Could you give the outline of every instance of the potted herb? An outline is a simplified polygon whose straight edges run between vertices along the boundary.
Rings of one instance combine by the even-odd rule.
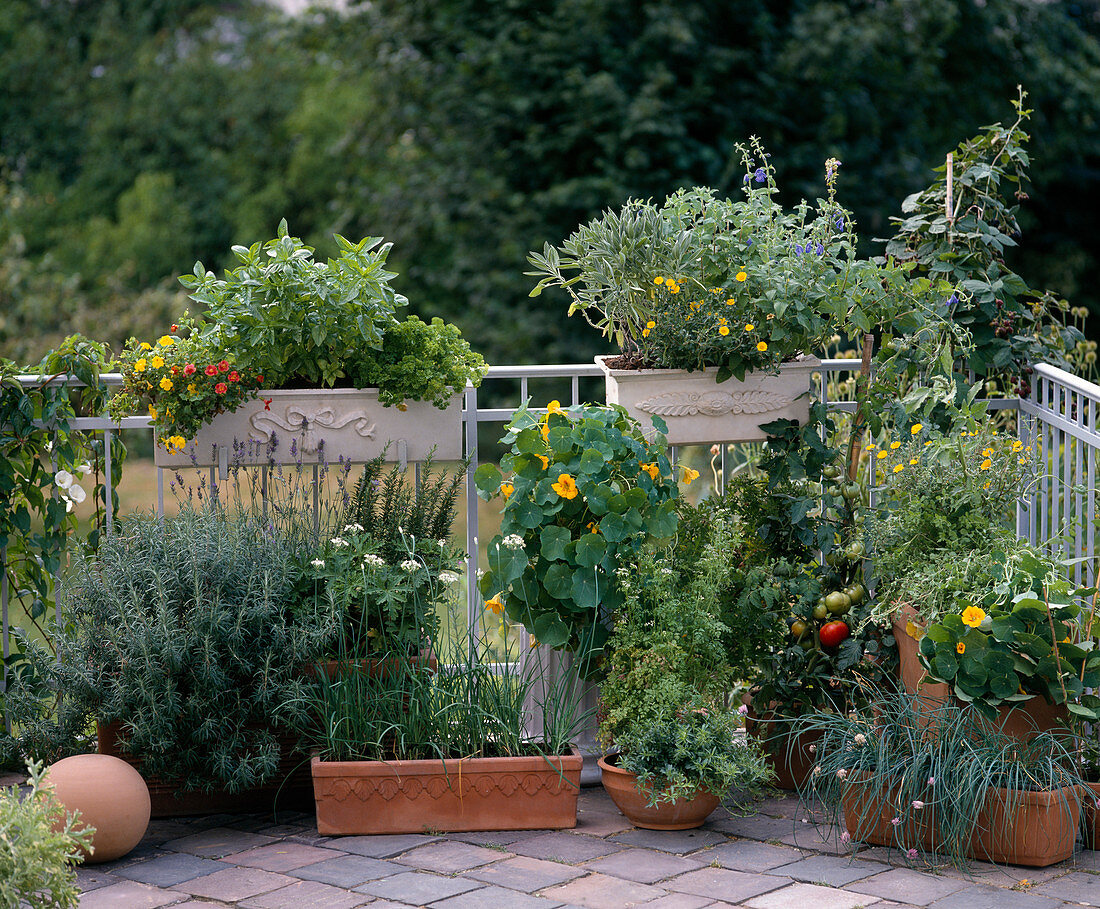
[[[818,713],[805,718],[801,727],[819,734],[810,792],[846,827],[841,841],[867,842],[899,848],[913,861],[922,850],[946,852],[954,863],[963,867],[967,858],[1039,866],[1060,862],[1073,854],[1083,791],[1063,739],[1044,732],[1024,743],[977,721],[974,712],[947,702],[935,708],[937,734],[928,735],[927,708],[909,694],[876,692],[869,697],[875,708],[858,714]]]
[[[440,666],[436,671],[397,652],[387,673],[365,673],[346,668],[316,680],[303,705],[310,720],[303,731],[314,752],[311,766],[319,833],[330,835],[570,828],[575,826],[582,757],[570,744],[575,729],[586,718],[576,712],[577,678],[574,671],[546,688],[538,706],[538,735],[531,735],[532,718],[525,706],[542,668],[537,659],[527,660],[518,675],[501,674],[491,645],[471,634],[450,643],[435,641]],[[505,653],[505,663],[516,657]]]
[[[290,723],[304,686],[299,668],[321,654],[336,631],[327,612],[288,609],[297,579],[295,551],[265,520],[213,508],[170,516],[134,515],[122,520],[113,534],[102,539],[97,552],[81,554],[64,588],[57,637],[57,663],[52,672],[58,697],[59,726],[77,732],[98,721],[100,751],[132,760],[150,784],[154,816],[255,809],[272,804],[281,785],[302,759]],[[285,794],[294,801],[294,785]]]
[[[772,777],[758,746],[734,735],[738,718],[724,704],[735,677],[721,642],[729,632],[717,616],[717,595],[729,574],[731,557],[737,542],[737,530],[730,524],[716,521],[697,560],[686,562],[649,553],[634,566],[620,570],[624,599],[607,646],[606,677],[601,686],[600,739],[617,752],[600,760],[604,786],[620,809],[635,825],[652,829],[685,829],[700,826],[731,789],[752,790]]]
[[[393,439],[397,456],[420,461],[434,446],[439,459],[461,458],[460,406],[457,399],[468,382],[479,384],[486,366],[453,327],[435,318],[428,324],[412,316],[401,322],[395,314],[407,301],[389,286],[396,275],[385,268],[390,245],[370,237],[354,243],[336,235],[340,255],[325,262],[315,261],[312,249],[290,235],[284,220],[274,240],[232,248],[239,264],[220,279],[197,262],[193,274],[180,279],[194,301],[206,308],[200,319],[182,321],[153,343],[130,340],[119,361],[126,384],[112,402],[112,415],[120,416],[140,405],[147,406],[163,450],[157,452],[160,465],[214,464],[238,441],[236,456],[256,463],[317,461],[327,446],[328,459],[379,449]]]
[[[811,375],[821,364],[812,356],[834,332],[834,321],[848,316],[847,279],[855,255],[851,219],[833,198],[839,161],[826,163],[827,199],[786,210],[776,200],[775,172],[758,140],[739,147],[745,167],[744,198],[736,202],[718,197],[708,188],[695,188],[674,192],[661,206],[635,199],[579,228],[559,249],[549,246],[527,258],[539,280],[531,295],[556,285],[570,293],[570,314],[578,313],[621,348],[619,357],[597,358],[607,379],[607,401],[621,404],[647,425],[652,415],[667,421],[669,443],[678,445],[727,440],[763,440],[767,434],[759,425],[783,418],[806,422],[809,414]]]

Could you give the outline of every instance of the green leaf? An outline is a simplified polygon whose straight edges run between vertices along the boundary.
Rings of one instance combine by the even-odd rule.
[[[600,603],[601,596],[605,587],[605,581],[598,569],[588,568],[579,568],[573,574],[571,594],[577,605],[585,609],[595,609]]]
[[[536,617],[532,630],[538,642],[550,647],[560,647],[569,641],[569,628],[555,613],[544,613]]]
[[[544,589],[553,597],[560,600],[567,600],[571,598],[573,586],[573,570],[563,562],[555,562],[548,567],[543,577],[542,582]]]
[[[601,563],[607,548],[605,540],[599,535],[592,532],[581,537],[577,542],[575,558],[579,565],[592,569]]]
[[[571,541],[571,533],[567,528],[556,525],[550,525],[543,528],[540,534],[540,553],[543,558],[551,561],[562,560],[566,558],[565,546]]]

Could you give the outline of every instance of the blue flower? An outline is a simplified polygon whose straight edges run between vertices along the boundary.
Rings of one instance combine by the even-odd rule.
[[[949,306],[953,306],[958,303],[958,299],[956,294],[952,294],[950,298],[946,301]]]
[[[844,229],[844,218],[839,218],[835,221],[837,229],[842,230]]]
[[[795,253],[799,256],[803,255],[805,249],[800,245],[796,244],[794,248]]]
[[[766,182],[767,176],[765,169],[761,167],[756,170],[753,175],[757,183],[762,183]]]
[[[819,242],[816,246],[816,253],[820,256],[824,256],[824,246]]]
[[[746,246],[752,246],[753,242],[754,241],[750,238],[749,237],[746,241]]]
[[[746,174],[744,177],[744,182],[746,183],[750,183],[752,178],[751,174]]]

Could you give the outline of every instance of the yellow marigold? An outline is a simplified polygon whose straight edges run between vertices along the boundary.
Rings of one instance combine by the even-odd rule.
[[[720,335],[725,336],[729,335],[730,331],[728,326],[723,325],[719,327],[718,331]]]
[[[559,474],[558,483],[553,483],[551,488],[561,497],[567,499],[572,499],[577,496],[578,490],[574,478],[570,475],[566,473]]]
[[[134,371],[139,373],[145,371],[147,364],[146,358],[140,358],[134,362]]]
[[[166,376],[159,381],[159,386],[162,390],[167,391],[172,390],[173,384],[169,378]]]
[[[650,475],[651,479],[656,479],[659,473],[659,468],[656,462],[651,463],[644,463],[640,465],[641,469]]]
[[[160,355],[156,355],[149,359],[149,364],[152,368],[157,369],[163,368],[165,361]]]
[[[514,491],[514,485],[508,482],[501,482],[500,491],[504,499],[507,500]]]
[[[643,329],[642,334],[643,338],[644,338],[648,337],[650,333],[650,329],[646,328],[647,329]]]
[[[961,655],[965,653],[966,647],[965,643],[959,641],[956,646],[956,652]]]
[[[1019,440],[1015,440],[1012,444],[1012,451],[1016,453],[1020,452],[1023,448],[1023,443]]]
[[[728,298],[725,302],[727,306],[732,306],[735,302],[736,301],[732,298]]]
[[[684,468],[684,475],[683,479],[685,484],[689,485],[700,476],[699,472],[690,468]]]
[[[663,285],[666,279],[662,276],[654,276],[653,283],[657,285]]]
[[[871,442],[867,445],[864,450],[868,452],[872,451],[877,447],[876,443]]]
[[[735,277],[738,282],[743,282],[748,278],[747,274],[743,269],[737,273]]]
[[[987,458],[991,458],[994,453],[993,447],[988,447],[983,449],[982,453],[983,457]]]
[[[933,444],[933,440],[928,440],[923,443],[925,447],[929,446]]]
[[[890,443],[890,450],[897,450],[901,445],[900,441],[896,440]]]
[[[761,352],[766,352],[768,348],[767,343],[763,341],[759,341],[756,346],[757,350]]]
[[[169,335],[165,335],[158,339],[159,345],[163,347],[168,347],[175,343],[175,339]]]
[[[749,332],[753,331],[755,327],[753,323],[747,323],[744,327],[745,331]]]
[[[1018,464],[1022,465],[1026,463],[1027,459],[1024,457],[1020,457],[1018,460]]]
[[[484,605],[487,610],[497,615],[502,615],[504,607],[499,594],[495,594],[490,600],[484,601]]]
[[[991,469],[991,461],[988,457],[982,461],[978,468],[982,471],[985,471]]]
[[[963,611],[961,617],[963,623],[969,627],[974,628],[979,627],[986,616],[985,611],[979,607],[975,606],[968,606]]]
[[[919,458],[914,457],[909,460],[909,464],[912,465],[917,465],[919,462]]]
[[[656,327],[656,322],[651,320],[647,322],[645,327],[648,329],[652,329]]]
[[[899,463],[893,467],[893,471],[895,474],[901,472],[903,469],[903,465]]]
[[[536,457],[541,460],[543,470],[547,469],[549,464],[549,460],[546,456],[539,454],[535,454],[535,458]]]
[[[885,459],[889,454],[884,450],[878,452],[876,456],[879,460]]]
[[[678,294],[680,290],[680,286],[677,284],[673,284],[669,287],[670,293],[674,294]]]
[[[147,342],[141,342],[140,347],[143,350],[153,350],[152,345]]]
[[[923,428],[923,424],[917,423],[910,428],[910,432],[912,435],[916,435],[920,433]]]

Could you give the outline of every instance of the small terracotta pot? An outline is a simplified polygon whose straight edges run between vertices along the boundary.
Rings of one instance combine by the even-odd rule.
[[[1084,826],[1084,839],[1086,847],[1093,850],[1100,850],[1100,781],[1087,783],[1083,816]]]
[[[305,666],[305,675],[310,678],[324,678],[331,681],[350,674],[355,671],[372,677],[387,678],[392,677],[398,668],[405,663],[418,668],[426,665],[429,671],[433,673],[437,671],[437,660],[435,656],[418,655],[403,660],[393,656],[381,656],[356,660],[342,659],[324,660]]]
[[[318,830],[323,835],[355,835],[417,833],[429,830],[447,832],[574,828],[583,757],[574,747],[570,755],[399,761],[322,761],[315,755],[311,764]]]
[[[692,799],[680,798],[673,802],[660,802],[655,806],[648,806],[649,795],[638,788],[636,775],[618,767],[613,762],[618,756],[598,759],[603,785],[618,808],[635,826],[655,830],[678,830],[698,828],[720,804],[720,798],[707,791],[699,791]]]
[[[760,714],[755,710],[750,695],[744,695],[743,702],[750,708],[745,720],[746,734],[763,745],[765,757],[775,774],[775,786],[780,789],[797,790],[805,786],[816,763],[813,750],[823,737],[823,731],[805,731],[794,736],[790,734],[791,723],[778,716],[776,703],[770,704],[768,710]]]

